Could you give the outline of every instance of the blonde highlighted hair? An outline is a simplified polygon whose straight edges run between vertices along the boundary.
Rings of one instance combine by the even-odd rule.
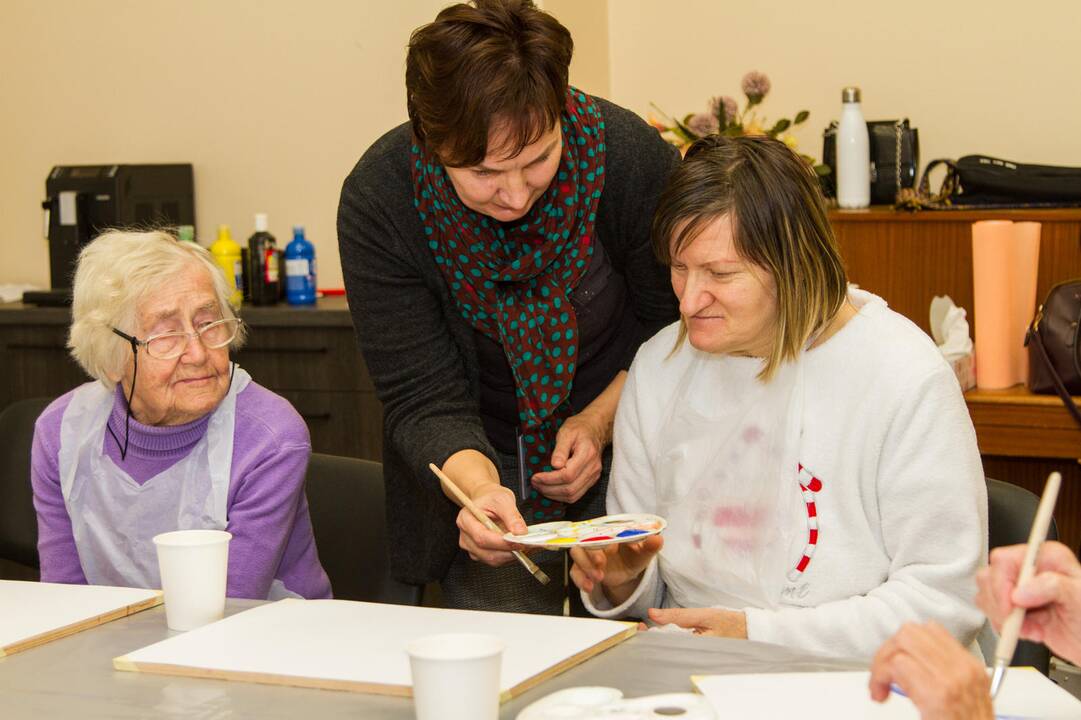
[[[67,345],[73,357],[88,375],[111,387],[122,374],[131,352],[130,345],[111,331],[116,328],[130,335],[139,334],[138,311],[140,303],[179,273],[191,267],[203,268],[210,278],[224,319],[236,317],[236,309],[229,304],[231,289],[223,273],[206,249],[194,243],[177,241],[172,235],[161,231],[137,232],[111,230],[103,233],[85,247],[79,255],[73,286],[72,322]],[[237,335],[230,345],[232,351],[242,346],[246,336],[242,323]]]
[[[767,137],[709,137],[697,141],[687,152],[682,164],[675,170],[659,200],[652,227],[653,246],[658,259],[666,266],[714,221],[728,214],[732,221],[734,246],[739,256],[770,273],[776,284],[777,310],[773,341],[758,378],[768,382],[783,363],[795,359],[813,337],[823,331],[841,308],[847,293],[847,279],[816,176],[811,168],[784,143]],[[681,323],[676,349],[686,339],[686,326]]]

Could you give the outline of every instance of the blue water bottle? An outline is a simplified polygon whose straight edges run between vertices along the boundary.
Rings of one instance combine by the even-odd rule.
[[[314,245],[305,238],[303,226],[295,226],[293,239],[287,246],[285,250],[286,282],[286,299],[289,304],[297,305],[316,304],[316,269]]]

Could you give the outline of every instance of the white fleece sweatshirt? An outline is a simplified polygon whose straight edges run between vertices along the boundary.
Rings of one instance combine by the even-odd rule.
[[[836,656],[867,658],[906,621],[939,621],[963,644],[972,646],[984,618],[974,605],[975,575],[987,556],[987,507],[985,482],[974,430],[957,381],[928,335],[873,294],[851,289],[848,296],[859,312],[836,335],[804,355],[805,384],[799,461],[818,481],[813,497],[817,526],[814,546],[803,572],[781,589],[781,606],[774,609],[744,607],[748,638]],[[639,349],[621,397],[614,428],[614,457],[607,499],[607,512],[656,512],[655,464],[657,439],[675,388],[697,352],[687,341],[670,357],[679,323],[666,327]],[[719,601],[686,579],[686,563],[662,550],[643,576],[634,595],[614,609],[598,589],[582,598],[592,613],[601,617],[644,616],[649,607],[713,607]],[[681,598],[665,590],[668,572],[683,577]],[[807,547],[802,540],[789,551],[795,566]],[[690,532],[690,528],[668,526],[665,536]]]

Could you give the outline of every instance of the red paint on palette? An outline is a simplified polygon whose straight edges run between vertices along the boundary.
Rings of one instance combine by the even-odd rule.
[[[614,539],[610,536],[601,535],[599,536],[595,536],[583,539],[579,542],[604,541]]]

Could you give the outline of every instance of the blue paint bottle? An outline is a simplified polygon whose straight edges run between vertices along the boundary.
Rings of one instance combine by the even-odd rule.
[[[305,238],[304,227],[295,225],[293,239],[285,248],[286,290],[286,301],[292,305],[301,305],[316,304],[316,269],[314,245]]]

